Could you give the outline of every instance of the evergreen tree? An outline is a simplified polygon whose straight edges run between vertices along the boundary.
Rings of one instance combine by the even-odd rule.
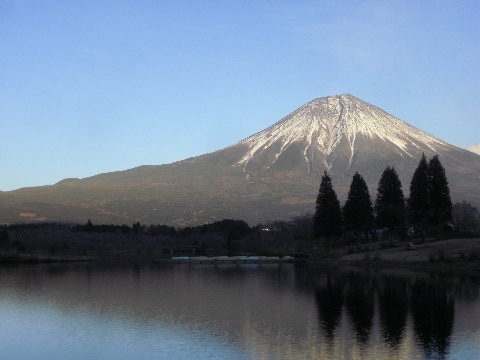
[[[341,235],[342,229],[342,217],[340,205],[333,187],[329,176],[326,171],[322,177],[318,196],[316,202],[316,209],[313,221],[313,234],[315,238],[325,238],[327,246],[329,246],[331,237]]]
[[[6,226],[2,226],[4,227],[0,227],[0,247],[8,247],[10,239],[9,238],[9,234]]]
[[[139,221],[135,222],[132,226],[132,230],[135,236],[138,236],[141,230],[141,225]]]
[[[381,227],[387,227],[389,230],[390,241],[392,241],[395,231],[403,230],[405,225],[405,202],[401,183],[397,173],[393,167],[387,166],[380,179],[377,192],[377,196],[375,204],[376,216],[377,225]]]
[[[430,209],[430,223],[436,228],[437,236],[440,228],[451,220],[452,214],[452,202],[450,197],[450,193],[444,167],[442,165],[439,160],[437,155],[430,160],[428,168],[429,195]]]
[[[372,227],[374,218],[372,204],[367,185],[362,176],[356,172],[352,180],[348,194],[348,197],[343,208],[343,217],[345,228],[354,232],[356,236],[359,231],[363,231]]]
[[[429,175],[429,166],[426,159],[425,154],[423,154],[418,166],[413,175],[410,185],[410,197],[408,202],[409,206],[409,213],[410,223],[416,227],[420,232],[420,236],[426,245],[425,230],[430,216]]]
[[[87,232],[92,232],[96,229],[95,228],[93,224],[89,218],[87,222],[87,223],[84,227],[84,231]]]

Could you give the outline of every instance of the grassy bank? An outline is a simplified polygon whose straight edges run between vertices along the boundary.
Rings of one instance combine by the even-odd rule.
[[[428,242],[427,245],[423,244],[416,244],[416,250],[407,250],[405,242],[393,244],[392,247],[382,247],[377,244],[369,244],[359,248],[348,248],[336,250],[332,252],[330,258],[317,258],[317,262],[347,266],[390,267],[424,269],[458,269],[476,271],[480,271],[480,238],[462,239],[457,238],[446,240]]]

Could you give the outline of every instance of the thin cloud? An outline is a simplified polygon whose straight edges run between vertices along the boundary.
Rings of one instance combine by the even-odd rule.
[[[470,151],[480,155],[480,143],[473,145],[467,147],[466,149]]]

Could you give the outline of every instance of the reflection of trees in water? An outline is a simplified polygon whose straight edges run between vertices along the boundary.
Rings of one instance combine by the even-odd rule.
[[[457,279],[453,284],[455,294],[455,298],[456,298],[468,301],[475,301],[479,297],[480,285],[480,276],[465,276]]]
[[[329,274],[326,279],[326,286],[317,288],[316,293],[315,293],[320,325],[324,334],[329,342],[332,342],[335,330],[339,322],[341,316],[343,304],[343,288],[342,284],[336,281],[337,279]]]
[[[480,284],[478,277],[443,277],[429,278],[425,274],[405,276],[399,275],[388,275],[377,274],[373,276],[364,272],[331,271],[321,274],[317,274],[315,297],[318,311],[319,325],[324,336],[330,344],[335,338],[336,329],[339,325],[344,306],[351,321],[358,343],[363,344],[367,342],[372,329],[376,303],[377,300],[381,330],[385,342],[392,348],[397,348],[403,342],[406,335],[407,321],[409,310],[412,316],[413,326],[416,336],[423,348],[427,357],[436,356],[443,358],[448,352],[454,319],[454,308],[455,298],[470,301],[478,301]]]
[[[372,325],[375,307],[374,298],[374,292],[369,278],[359,273],[355,273],[347,278],[345,301],[346,309],[351,318],[357,339],[361,343],[365,343],[367,342]]]
[[[404,279],[392,278],[386,278],[379,284],[378,297],[379,309],[383,336],[386,342],[393,347],[397,347],[401,342],[403,338],[405,330],[408,310],[408,302],[406,281]]]
[[[425,349],[426,354],[429,358],[433,354],[439,354],[441,359],[447,354],[454,320],[454,299],[451,293],[446,289],[440,286],[422,281],[418,281],[411,289],[411,307],[416,335]]]
[[[318,311],[319,323],[323,333],[327,340],[331,342],[334,338],[336,329],[339,324],[344,306],[352,322],[357,339],[361,343],[365,343],[368,339],[372,327],[375,308],[373,283],[370,278],[359,272],[342,273],[338,272],[331,272],[322,276],[321,281],[317,282],[315,294],[316,302]]]

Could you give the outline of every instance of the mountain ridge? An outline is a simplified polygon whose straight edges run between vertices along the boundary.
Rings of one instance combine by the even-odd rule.
[[[289,218],[313,211],[321,174],[327,169],[331,175],[334,187],[341,201],[345,200],[353,174],[357,171],[366,179],[372,199],[376,194],[376,185],[386,165],[395,166],[401,178],[404,194],[408,197],[411,177],[423,153],[430,157],[438,154],[449,178],[453,201],[469,200],[476,206],[480,206],[480,156],[449,144],[401,120],[379,108],[348,94],[313,99],[295,110],[272,125],[231,145],[213,152],[162,165],[145,165],[126,170],[100,174],[82,179],[67,178],[52,186],[26,188],[0,194],[0,219],[10,222],[42,220],[84,222],[90,217],[94,222],[115,223],[131,223],[136,220],[145,223],[161,223],[181,226],[209,222],[225,218],[243,219],[252,224]]]

